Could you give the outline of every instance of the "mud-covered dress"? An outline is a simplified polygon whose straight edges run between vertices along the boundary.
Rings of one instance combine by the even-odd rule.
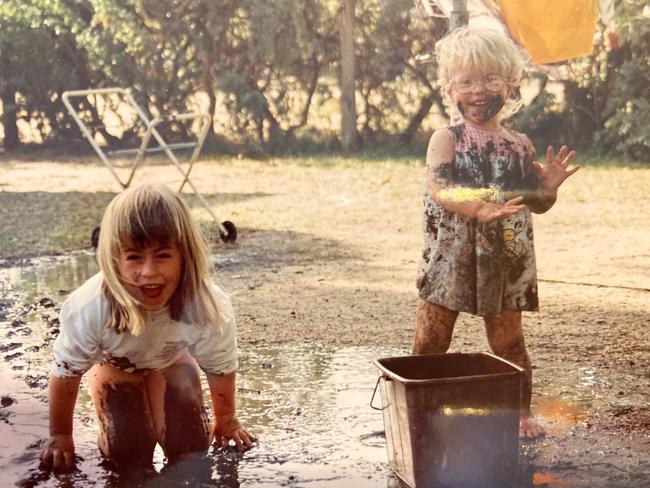
[[[429,197],[425,187],[424,202],[424,244],[422,256],[418,269],[417,284],[421,299],[458,311],[484,316],[498,315],[502,309],[526,311],[538,311],[537,281],[530,205],[536,205],[541,199],[539,180],[532,165],[535,155],[532,145],[525,135],[505,129],[493,132],[482,130],[465,123],[447,127],[454,144],[454,161],[438,165],[436,177],[452,195],[456,192],[461,200],[467,195],[480,195],[481,199],[502,203],[519,195],[524,195],[526,206],[524,210],[507,219],[485,223],[446,210]]]

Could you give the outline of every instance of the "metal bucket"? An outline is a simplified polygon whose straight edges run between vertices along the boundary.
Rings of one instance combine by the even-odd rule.
[[[511,486],[516,476],[518,457],[518,430],[520,410],[520,397],[523,369],[494,355],[485,353],[450,353],[376,359],[374,363],[381,373],[378,382],[380,388],[389,463],[391,467],[402,480],[413,488],[504,488]]]

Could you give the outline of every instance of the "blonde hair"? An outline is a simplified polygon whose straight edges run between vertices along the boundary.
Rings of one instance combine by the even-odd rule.
[[[443,95],[443,100],[448,110],[450,117],[457,113],[457,109],[448,92],[448,88],[459,71],[476,69],[488,73],[502,76],[511,89],[519,85],[528,58],[521,49],[507,36],[493,29],[463,27],[454,30],[448,34],[437,43],[436,48],[437,72],[438,84]],[[510,96],[499,114],[499,120],[504,119],[514,114],[521,106],[521,99]]]
[[[145,328],[145,312],[137,300],[126,289],[120,276],[118,265],[121,251],[133,245],[140,247],[157,243],[169,245],[176,244],[182,257],[182,270],[178,286],[168,303],[171,319],[203,325],[218,324],[220,315],[228,310],[215,293],[211,275],[208,244],[191,217],[188,207],[179,195],[164,185],[154,184],[144,184],[127,189],[115,197],[106,208],[102,221],[97,253],[99,267],[103,275],[102,291],[110,306],[111,313],[107,326],[118,332],[128,330],[134,335],[140,334]]]

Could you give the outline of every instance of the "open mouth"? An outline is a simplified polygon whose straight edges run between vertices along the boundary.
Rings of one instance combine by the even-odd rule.
[[[142,293],[146,298],[153,299],[158,298],[162,293],[165,285],[145,285],[140,287]]]

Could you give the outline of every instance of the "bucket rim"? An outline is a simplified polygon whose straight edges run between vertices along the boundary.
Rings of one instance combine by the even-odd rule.
[[[422,385],[465,382],[482,381],[515,377],[525,372],[524,368],[498,356],[491,353],[483,352],[477,353],[439,353],[420,355],[416,356],[421,357],[462,356],[480,356],[489,357],[505,364],[506,364],[514,369],[511,371],[497,373],[479,374],[468,376],[452,376],[441,378],[430,378],[420,379],[406,378],[388,369],[381,361],[405,358],[414,355],[388,357],[375,359],[373,363],[383,374],[383,376],[404,383],[414,385]]]

